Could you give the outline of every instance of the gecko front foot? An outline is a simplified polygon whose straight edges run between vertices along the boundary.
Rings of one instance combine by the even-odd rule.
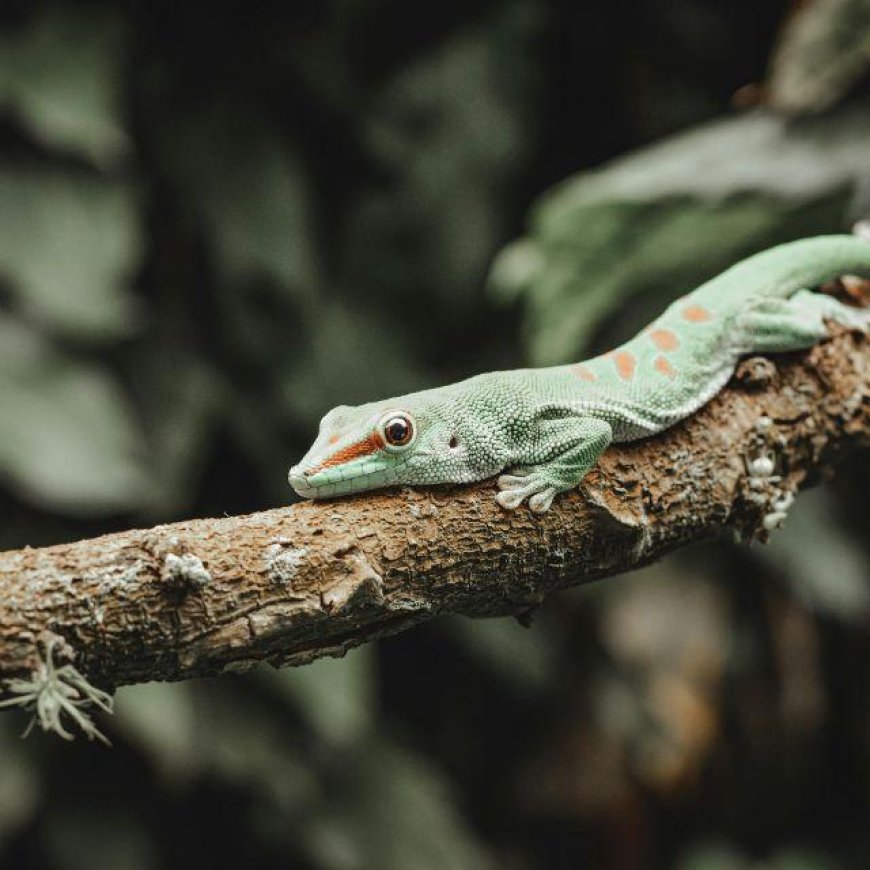
[[[555,496],[562,490],[548,480],[545,474],[539,470],[516,469],[511,473],[501,475],[497,482],[499,491],[495,498],[501,506],[508,510],[513,510],[520,506],[525,499],[529,498],[529,506],[532,511],[538,513],[544,513],[549,509]]]
[[[536,513],[544,513],[549,510],[556,494],[576,488],[613,438],[610,423],[596,418],[568,416],[560,419],[545,418],[541,420],[531,453],[546,458],[544,462],[516,467],[498,478],[499,493],[495,496],[498,503],[507,510],[515,510],[528,497],[529,508]]]

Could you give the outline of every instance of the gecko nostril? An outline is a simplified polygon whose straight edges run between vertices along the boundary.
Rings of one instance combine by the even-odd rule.
[[[458,439],[456,435],[453,435],[450,439],[449,444],[450,449],[455,449],[458,445]]]

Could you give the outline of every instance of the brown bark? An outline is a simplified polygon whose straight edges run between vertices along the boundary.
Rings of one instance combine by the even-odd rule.
[[[444,612],[472,615],[523,614],[554,590],[635,568],[687,543],[715,535],[729,527],[750,538],[761,536],[783,516],[790,492],[825,474],[844,453],[870,444],[870,340],[838,329],[834,338],[803,354],[745,361],[728,387],[697,415],[653,439],[611,448],[578,492],[561,496],[547,515],[537,516],[524,507],[507,514],[495,504],[493,481],[469,486],[373,493],[335,501],[302,504],[248,516],[184,522],[64,545],[0,553],[0,679],[26,675],[37,663],[37,639],[47,631],[63,637],[79,669],[104,688],[147,680],[173,680],[242,669],[262,659],[278,665],[303,663],[406,628]]]

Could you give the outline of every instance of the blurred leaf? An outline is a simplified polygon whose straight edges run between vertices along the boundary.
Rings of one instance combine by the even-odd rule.
[[[104,371],[54,350],[46,341],[9,318],[0,318],[0,473],[29,498],[52,508],[87,513],[126,509],[138,504],[144,479],[142,458],[144,453],[138,429],[120,389]]]
[[[366,276],[374,283],[373,293],[383,292],[383,287],[411,288],[425,280],[453,307],[467,308],[476,297],[474,289],[506,228],[504,182],[517,170],[528,147],[533,93],[529,71],[531,37],[536,25],[533,5],[526,2],[506,4],[482,27],[470,27],[441,41],[435,49],[400,71],[376,98],[367,133],[369,150],[384,167],[391,184],[364,193],[350,218],[348,274]]]
[[[11,839],[21,827],[31,822],[37,811],[42,792],[39,767],[22,747],[20,735],[14,732],[13,725],[20,725],[20,720],[7,716],[0,724],[0,850],[4,849],[7,841]]]
[[[725,674],[726,655],[731,627],[728,604],[720,588],[705,578],[706,566],[693,564],[691,558],[677,559],[668,564],[653,566],[621,582],[602,615],[601,638],[625,684],[613,674],[602,678],[594,697],[598,719],[603,733],[621,736],[631,750],[626,752],[635,776],[657,790],[667,792],[696,781],[718,738],[718,696]]]
[[[36,136],[50,146],[82,152],[100,166],[111,165],[123,157],[130,144],[122,128],[119,110],[121,36],[120,23],[105,9],[50,4],[22,31],[0,34],[0,105],[11,107]]]
[[[870,112],[854,111],[811,123],[791,125],[763,112],[712,123],[617,160],[597,171],[581,173],[546,193],[534,210],[530,234],[498,255],[491,274],[492,288],[506,299],[523,295],[528,305],[527,330],[529,354],[536,365],[559,363],[578,357],[605,318],[625,308],[626,300],[651,289],[664,301],[678,296],[740,257],[796,232],[827,231],[842,213],[850,191],[854,194],[870,173],[870,150],[863,145],[870,135]]]
[[[309,757],[297,746],[296,734],[288,722],[252,699],[247,703],[239,690],[241,683],[228,678],[179,684],[150,684],[121,689],[117,703],[116,722],[127,738],[138,744],[167,775],[183,781],[208,774],[234,786],[244,788],[256,799],[284,816],[312,804],[319,793]]]
[[[197,713],[191,683],[151,683],[120,687],[116,694],[115,714],[111,725],[122,733],[128,741],[139,746],[150,759],[167,775],[177,779],[185,779],[198,771],[197,761],[199,740]]]
[[[475,663],[488,667],[499,680],[509,685],[516,691],[523,694],[539,692],[552,682],[558,674],[556,645],[551,624],[547,625],[547,613],[534,614],[531,626],[526,628],[513,618],[491,619],[472,619],[456,617],[440,621],[438,626],[460,642],[472,657]]]
[[[692,847],[678,864],[679,870],[835,870],[840,864],[829,857],[815,850],[799,848],[788,848],[777,851],[763,860],[755,860],[747,856],[730,844],[707,843]]]
[[[651,671],[669,670],[679,672],[685,679],[702,683],[718,681],[722,674],[730,628],[727,604],[721,589],[710,580],[706,566],[695,564],[691,558],[674,557],[667,563],[653,565],[620,580],[615,586],[602,613],[601,640],[612,656],[629,668]]]
[[[135,201],[130,188],[90,176],[6,166],[0,170],[0,280],[5,280],[28,315],[54,328],[89,338],[116,337],[129,332],[134,322],[135,306],[124,285],[138,264],[140,254]]]
[[[143,496],[148,510],[154,515],[165,517],[173,514],[189,502],[200,479],[202,468],[209,456],[209,441],[215,422],[222,410],[224,391],[217,372],[191,350],[180,347],[169,339],[156,342],[153,338],[130,367],[136,379],[149,450],[149,485]]]
[[[307,333],[300,342],[304,355],[304,365],[297,359],[289,360],[278,381],[279,393],[275,404],[293,419],[313,425],[332,407],[339,404],[356,404],[380,398],[372,393],[373,388],[381,391],[384,397],[402,394],[426,384],[426,375],[419,362],[419,351],[398,323],[394,323],[361,304],[352,306],[338,302],[318,307],[316,328]]]
[[[837,520],[837,506],[826,489],[814,489],[800,494],[790,511],[784,527],[773,535],[767,546],[758,553],[777,573],[781,573],[797,596],[808,606],[846,620],[863,621],[870,612],[870,561],[858,541],[851,537]]]
[[[320,659],[305,666],[281,669],[263,668],[256,673],[259,678],[293,700],[322,741],[331,744],[347,745],[363,738],[372,724],[375,700],[375,660],[373,646],[365,646],[350,651],[341,659]]]
[[[350,742],[340,750],[334,745],[321,752],[301,744],[292,724],[251,698],[242,704],[237,681],[202,681],[183,685],[163,684],[122,688],[118,696],[116,726],[130,739],[142,746],[169,774],[186,778],[206,773],[249,790],[254,801],[252,819],[257,834],[290,850],[305,847],[323,868],[416,868],[486,868],[484,854],[455,811],[455,803],[444,781],[423,762],[361,728],[362,718],[343,701],[325,700],[327,693],[359,692],[351,685],[370,654],[362,653],[346,675],[338,671],[348,660],[325,664],[326,670],[315,668],[292,688],[293,698],[317,699],[329,705],[330,713],[303,705],[307,715],[314,716],[324,736]],[[318,763],[328,768],[334,789],[322,790],[312,765]],[[270,675],[263,671],[267,683],[279,685],[290,671]],[[312,689],[311,680],[321,684]]]
[[[312,854],[328,870],[364,870],[375,867],[381,870],[465,870],[484,870],[492,865],[483,849],[456,811],[457,802],[443,778],[421,760],[391,743],[371,742],[355,757],[340,797],[340,805],[319,820],[311,820],[302,833]]]
[[[161,866],[156,849],[143,819],[132,812],[110,800],[97,805],[87,806],[70,803],[53,808],[40,839],[50,860],[50,866],[59,870],[92,870],[96,868],[111,868],[115,870],[155,870]]]
[[[787,21],[772,59],[768,85],[770,105],[776,109],[797,113],[823,111],[842,99],[854,84],[870,71],[870,4],[865,0],[814,0],[799,4]]]
[[[277,288],[303,298],[312,296],[318,285],[319,275],[308,185],[304,170],[290,146],[249,107],[228,104],[182,118],[165,135],[166,160],[188,207],[203,223],[216,260],[233,281],[267,277],[276,282]]]
[[[835,870],[842,866],[840,862],[814,848],[800,847],[789,847],[778,850],[766,864],[764,870]]]
[[[749,861],[734,847],[728,844],[709,843],[691,848],[678,865],[679,870],[752,870],[753,863]]]

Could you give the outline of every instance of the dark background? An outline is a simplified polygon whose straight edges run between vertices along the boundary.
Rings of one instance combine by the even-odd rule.
[[[36,546],[187,517],[244,513],[291,502],[285,470],[303,453],[328,408],[442,383],[488,369],[573,360],[627,336],[674,297],[734,260],[777,241],[847,228],[870,211],[870,94],[866,72],[870,11],[865,0],[573,2],[410,2],[346,0],[280,4],[61,3],[8,1],[0,7],[0,548]],[[478,868],[677,867],[686,870],[861,867],[870,865],[870,672],[867,501],[870,468],[865,457],[847,463],[837,480],[803,495],[768,547],[714,544],[680,553],[653,568],[553,598],[526,630],[513,622],[446,619],[305,669],[122,689],[113,719],[99,719],[115,749],[38,734],[19,742],[25,714],[0,718],[0,866],[14,868],[296,867],[305,868]]]

